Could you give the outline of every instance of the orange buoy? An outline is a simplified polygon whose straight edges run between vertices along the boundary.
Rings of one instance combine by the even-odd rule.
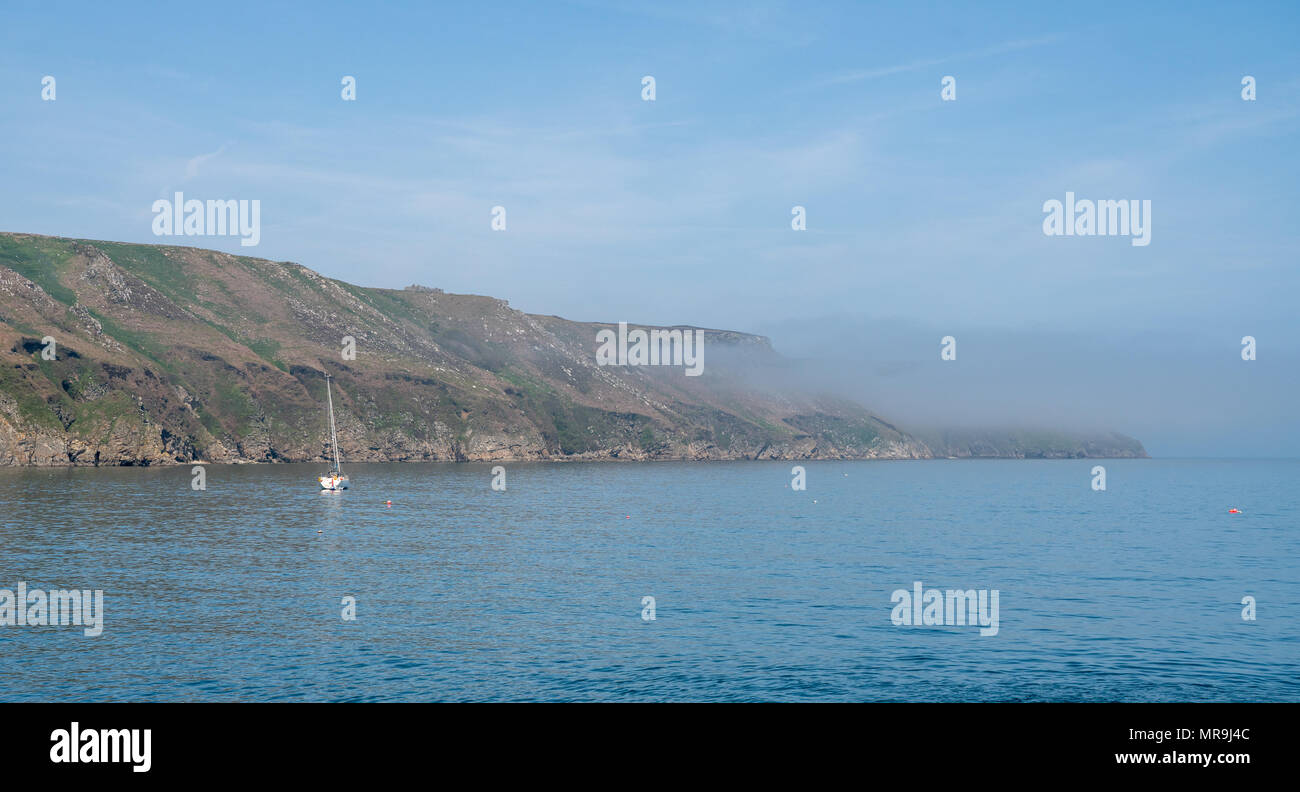
[[[1229,513],[1236,514],[1241,513],[1238,509],[1234,508],[1230,509],[1229,508]]]

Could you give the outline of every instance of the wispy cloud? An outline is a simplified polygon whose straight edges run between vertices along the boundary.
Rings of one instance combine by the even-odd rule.
[[[217,150],[207,153],[198,155],[187,160],[185,167],[185,179],[191,179],[197,176],[201,165],[215,158],[225,152],[230,144],[223,144]]]
[[[1012,40],[978,50],[966,51],[945,56],[868,69],[856,70],[830,76],[813,82],[813,85],[826,86],[856,82],[924,69],[950,62],[991,57],[1002,54],[1039,47],[1058,41],[1061,37],[1057,34],[1051,34],[1039,37]]]

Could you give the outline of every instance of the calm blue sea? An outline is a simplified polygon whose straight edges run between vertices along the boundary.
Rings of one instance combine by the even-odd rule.
[[[949,461],[806,462],[807,491],[791,490],[791,462],[506,464],[506,492],[492,491],[490,465],[448,464],[347,465],[354,489],[334,495],[316,491],[317,465],[207,466],[205,491],[193,491],[189,467],[0,471],[0,589],[103,589],[103,635],[87,638],[77,626],[0,626],[0,701],[463,700],[973,701],[992,700],[1213,701],[1300,701],[1300,460]],[[972,626],[895,626],[891,594],[917,581],[927,588],[999,590],[999,632],[988,637]],[[1107,491],[1093,492],[1091,468],[1106,466]],[[344,597],[356,597],[356,620],[342,619]],[[1245,596],[1256,598],[1256,620],[1242,619]],[[642,618],[646,596],[654,597],[654,621]]]

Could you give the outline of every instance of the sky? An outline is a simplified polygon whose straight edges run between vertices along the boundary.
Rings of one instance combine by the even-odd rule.
[[[1154,455],[1295,456],[1300,427],[1293,405],[1300,390],[1300,251],[1294,218],[1300,162],[1300,5],[1289,3],[1042,4],[1038,3],[420,3],[384,5],[225,3],[194,10],[181,6],[6,2],[0,32],[0,230],[146,243],[186,244],[296,263],[365,286],[397,288],[413,283],[505,298],[517,309],[581,320],[695,325],[764,333],[784,355],[826,363],[826,384],[896,419],[957,424],[1024,423],[1110,428],[1140,437]],[[237,237],[155,237],[152,203],[179,190],[189,198],[260,200],[260,244],[244,248]],[[1044,203],[1078,198],[1150,201],[1150,245],[1134,246],[1127,236],[1046,236]],[[940,360],[940,338],[957,338],[957,360]],[[1242,336],[1257,337],[1257,360],[1240,359]],[[791,228],[793,206],[805,207],[806,231]],[[343,76],[356,78],[356,100],[341,98]],[[490,227],[495,206],[506,208],[506,230]],[[55,101],[42,100],[44,76],[56,78]],[[1255,78],[1255,100],[1242,99],[1244,76]],[[655,100],[643,100],[643,77],[655,79]],[[942,99],[943,78],[954,78],[955,100]]]

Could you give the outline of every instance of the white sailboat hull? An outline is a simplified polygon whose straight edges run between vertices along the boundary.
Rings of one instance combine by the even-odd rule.
[[[330,376],[326,375],[328,413],[330,429],[330,441],[334,464],[332,470],[327,474],[317,478],[322,491],[339,491],[348,489],[350,484],[348,477],[341,473],[337,437],[332,400],[332,394],[330,386]]]

